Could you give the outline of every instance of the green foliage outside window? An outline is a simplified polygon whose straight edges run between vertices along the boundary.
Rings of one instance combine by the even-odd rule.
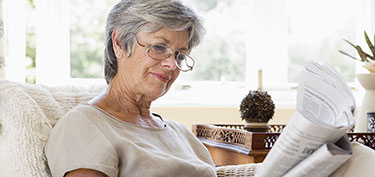
[[[243,6],[245,1],[217,0],[195,0],[189,1],[192,6],[196,8],[198,14],[204,18],[205,26],[207,32],[201,45],[194,49],[193,50],[192,55],[196,60],[196,66],[191,74],[185,74],[182,76],[184,80],[207,81],[241,81],[245,80],[246,64],[246,43],[244,39],[246,29],[243,24],[244,20],[243,13],[238,8],[238,6]]]
[[[26,4],[27,13],[30,14],[26,17],[28,17],[26,27],[26,57],[25,57],[28,63],[28,66],[26,66],[26,71],[25,82],[28,83],[35,84],[36,82],[35,71],[36,63],[35,59],[36,55],[35,36],[35,26],[32,22],[36,19],[32,19],[32,18],[35,13],[35,5],[33,0],[29,0]]]
[[[70,54],[71,76],[73,78],[103,78],[104,72],[103,68],[104,64],[105,31],[105,21],[110,9],[115,2],[113,1],[92,0],[78,1],[70,0],[71,13],[70,20]]]

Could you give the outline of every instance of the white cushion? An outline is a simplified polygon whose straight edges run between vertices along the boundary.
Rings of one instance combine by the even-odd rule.
[[[90,99],[104,90],[106,86],[93,86],[89,88],[83,88],[71,86],[51,87],[40,85],[27,84],[12,82],[4,80],[0,80],[0,169],[0,177],[15,176],[19,177],[28,176],[38,177],[45,176],[50,176],[46,161],[44,154],[44,147],[48,138],[51,129],[59,119],[71,109],[80,103]]]
[[[331,177],[353,177],[357,176],[364,177],[374,177],[375,175],[375,151],[372,149],[364,145],[354,142],[353,144],[352,142],[353,153],[352,157],[331,175]]]

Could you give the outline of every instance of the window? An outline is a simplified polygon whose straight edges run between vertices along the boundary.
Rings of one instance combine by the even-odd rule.
[[[355,42],[357,38],[362,39],[363,29],[359,29],[357,28],[365,25],[362,16],[363,6],[364,4],[359,1],[345,0],[335,0],[327,1],[321,0],[309,1],[289,0],[287,4],[288,14],[288,64],[288,82],[298,82],[299,74],[304,62],[309,59],[321,61],[327,60],[332,65],[339,71],[347,82],[354,82],[355,74],[355,61],[347,58],[338,52],[339,49],[354,52],[352,47],[350,46],[342,40],[344,38]],[[336,7],[334,11],[332,11],[333,7]]]
[[[104,56],[105,34],[105,25],[106,17],[110,9],[115,3],[115,1],[91,0],[80,1],[70,0],[70,71],[70,77],[75,78],[103,78],[104,68],[104,64],[103,60]],[[88,13],[81,13],[83,12],[90,12]]]
[[[244,23],[247,19],[246,12],[249,5],[247,0],[219,0],[192,0],[194,1],[186,1],[196,9],[197,13],[204,18],[205,27],[207,32],[201,45],[192,51],[192,56],[197,59],[197,64],[193,71],[182,75],[181,79],[188,81],[246,81],[246,52],[247,40],[244,40],[248,26],[248,25]],[[230,22],[230,24],[224,23],[222,22]]]
[[[364,44],[363,35],[363,29],[373,35],[375,31],[375,2],[370,0],[333,0],[329,1],[321,0],[310,1],[290,0],[183,0],[189,5],[203,18],[207,32],[201,45],[194,49],[191,55],[196,59],[196,66],[192,72],[182,73],[172,89],[160,102],[168,104],[184,103],[199,104],[238,104],[249,89],[258,89],[258,70],[262,70],[262,87],[269,91],[279,105],[287,103],[295,104],[292,87],[297,84],[299,72],[305,60],[313,59],[321,61],[326,60],[339,70],[347,82],[354,82],[355,74],[359,68],[354,61],[338,53],[339,48],[355,55],[355,50],[341,39],[345,38],[358,44]],[[40,83],[51,84],[72,82],[85,83],[99,82],[104,83],[103,74],[104,29],[105,19],[110,9],[117,1],[111,0],[60,1],[56,0],[27,0],[35,10],[33,17],[35,25],[35,33],[27,33],[26,40],[27,55],[31,58],[34,54],[36,59],[28,63],[30,69],[35,68],[36,81]],[[36,54],[29,50],[36,46]]]

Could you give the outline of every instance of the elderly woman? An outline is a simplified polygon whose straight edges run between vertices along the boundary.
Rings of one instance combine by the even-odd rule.
[[[177,177],[181,176],[192,177],[197,176],[201,177],[216,176],[213,162],[207,150],[188,129],[181,124],[173,121],[164,119],[159,115],[151,113],[150,108],[152,102],[166,93],[181,71],[185,72],[193,69],[194,60],[188,55],[194,46],[198,44],[204,31],[201,22],[193,11],[176,0],[123,0],[112,8],[107,18],[106,33],[105,64],[105,78],[109,87],[102,93],[87,103],[81,104],[73,109],[56,124],[46,146],[46,155],[49,167],[53,176],[60,177],[88,176],[131,177],[166,176]]]

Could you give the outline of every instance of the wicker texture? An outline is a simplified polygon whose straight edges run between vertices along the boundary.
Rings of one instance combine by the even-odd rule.
[[[251,164],[235,165],[221,166],[216,168],[217,174],[218,177],[251,177],[255,176],[256,169],[260,166],[260,163],[249,163]]]

